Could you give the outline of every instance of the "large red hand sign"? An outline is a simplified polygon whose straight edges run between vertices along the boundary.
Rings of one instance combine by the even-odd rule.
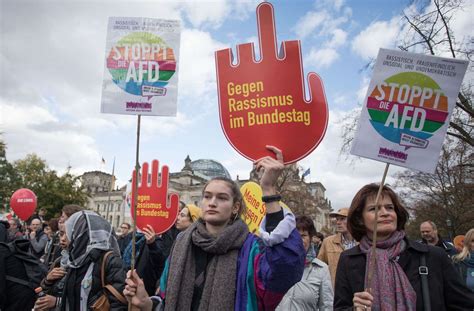
[[[248,159],[255,160],[267,155],[274,156],[265,146],[274,145],[283,151],[285,163],[291,163],[303,158],[316,148],[324,136],[326,130],[328,117],[328,109],[321,78],[315,73],[308,73],[310,100],[305,100],[302,62],[300,42],[296,40],[283,42],[277,58],[276,34],[273,16],[273,6],[265,1],[257,7],[257,15],[261,60],[256,62],[254,56],[254,48],[252,43],[237,45],[237,54],[238,64],[234,66],[231,62],[233,58],[231,49],[216,51],[216,62],[221,126],[228,140],[236,150]]]
[[[172,193],[168,196],[168,192],[169,170],[167,166],[163,166],[160,174],[158,174],[159,163],[158,160],[152,160],[151,184],[149,184],[148,163],[144,162],[142,168],[141,181],[138,187],[137,216],[136,221],[136,226],[142,230],[148,225],[152,226],[156,234],[162,233],[168,230],[175,223],[179,209],[179,199],[178,194]],[[132,179],[132,202],[134,202],[134,197],[136,192],[135,183],[135,170]],[[134,204],[132,203],[132,219],[134,214]]]

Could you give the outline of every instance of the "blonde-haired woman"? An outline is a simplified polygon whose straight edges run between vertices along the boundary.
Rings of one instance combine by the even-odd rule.
[[[466,234],[464,239],[462,251],[457,255],[453,257],[454,263],[462,278],[465,283],[470,290],[474,292],[474,228],[471,228]]]

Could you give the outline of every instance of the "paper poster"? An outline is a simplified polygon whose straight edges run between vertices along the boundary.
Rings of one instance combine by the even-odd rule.
[[[117,114],[176,116],[177,108],[178,72],[178,61],[180,42],[180,21],[133,17],[109,17],[106,46],[104,76],[102,95],[101,112]]]
[[[285,164],[296,162],[311,153],[323,139],[326,130],[328,118],[328,107],[321,78],[315,73],[308,73],[309,99],[306,101],[300,41],[296,40],[282,42],[279,54],[277,50],[276,34],[272,4],[263,1],[257,8],[258,33],[260,52],[260,59],[256,61],[253,43],[241,44],[237,46],[237,54],[234,59],[231,49],[216,51],[216,63],[219,103],[219,111],[221,126],[228,141],[240,154],[251,160],[256,160],[264,156],[275,156],[264,146],[274,145],[283,151]]]
[[[258,234],[259,228],[262,221],[266,214],[266,208],[265,204],[262,200],[262,190],[259,184],[252,182],[247,182],[241,186],[240,190],[247,208],[245,213],[243,213],[241,217],[243,221],[248,225],[249,231],[255,234]],[[289,209],[289,207],[284,203],[280,201],[279,204],[284,208]]]
[[[156,234],[160,234],[165,232],[171,228],[175,222],[177,218],[179,210],[179,197],[177,193],[168,193],[169,179],[169,170],[167,166],[162,166],[160,174],[158,171],[159,167],[159,161],[153,159],[151,175],[148,170],[149,166],[148,162],[143,163],[140,178],[138,185],[138,191],[135,191],[135,170],[132,176],[132,202],[136,193],[138,194],[137,201],[137,216],[135,222],[137,227],[142,230],[148,225],[152,226]],[[134,207],[132,203],[131,216],[133,220],[134,217]]]
[[[421,171],[431,173],[435,171],[441,149],[460,87],[469,62],[463,60],[444,58],[384,49],[380,49],[374,69],[372,80],[369,85],[365,103],[362,109],[357,132],[351,150],[352,154]]]
[[[125,192],[123,195],[122,208],[124,212],[124,215],[131,215],[132,195],[132,185],[129,181],[126,186]]]

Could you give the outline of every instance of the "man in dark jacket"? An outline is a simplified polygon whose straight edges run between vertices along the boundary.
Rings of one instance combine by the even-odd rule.
[[[123,222],[120,227],[121,231],[121,233],[117,240],[120,250],[122,257],[126,247],[127,247],[130,242],[132,238],[132,233],[130,232],[131,226],[129,223]]]
[[[455,248],[453,244],[447,241],[444,241],[438,233],[437,227],[434,222],[428,220],[420,224],[420,231],[422,238],[421,243],[439,247],[440,247],[451,257],[457,254],[457,250]]]

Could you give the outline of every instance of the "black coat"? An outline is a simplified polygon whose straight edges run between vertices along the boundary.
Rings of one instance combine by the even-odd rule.
[[[132,233],[129,233],[124,236],[119,236],[117,239],[118,244],[120,249],[121,254],[123,257],[123,254],[126,248],[129,244],[132,238]]]
[[[121,258],[113,254],[107,258],[105,273],[105,279],[106,285],[109,284],[113,286],[118,292],[122,294],[125,286],[125,279],[126,277]],[[92,274],[93,275],[91,292],[89,295],[89,301],[91,305],[102,293],[101,275],[100,272],[103,256],[106,251],[102,251],[100,255],[94,254],[91,251],[91,257],[95,263]],[[111,309],[112,310],[127,310],[127,305],[122,304],[114,295],[107,291]]]
[[[10,252],[9,248],[4,245],[0,246],[0,310],[7,311],[29,311],[33,308],[36,298],[34,287],[39,286],[40,280],[46,275],[46,269],[42,268],[41,262],[29,253],[30,243],[28,240],[19,240],[10,243],[17,249],[15,253]],[[27,265],[30,270],[29,274],[27,273],[24,262],[18,258],[26,258],[34,262]],[[31,284],[28,285],[19,283],[15,281],[7,280],[7,276],[11,276]],[[35,265],[34,261],[38,262]]]
[[[114,254],[108,257],[105,267],[105,283],[111,285],[120,293],[122,293],[125,285],[125,279],[126,277],[121,258]],[[100,271],[103,257],[105,251],[95,249],[91,251],[89,255],[94,264],[92,275],[92,283],[90,292],[88,298],[88,305],[90,306],[103,294]],[[78,271],[72,271],[72,268],[69,269],[65,281],[66,283],[63,294],[62,299],[63,308],[60,310],[65,310],[66,298],[72,295],[76,295],[76,298],[79,299],[80,291],[80,282],[83,278],[89,265],[83,265],[85,266],[75,269]],[[110,311],[127,310],[127,305],[120,302],[114,295],[107,291],[106,291],[110,305]],[[73,288],[75,289],[71,292],[67,291]],[[77,276],[73,277],[75,272]],[[79,303],[77,299],[77,305]]]
[[[423,311],[423,301],[421,283],[419,272],[421,254],[425,252],[428,271],[428,278],[431,306],[432,310],[472,310],[474,307],[474,295],[462,282],[462,281],[446,253],[440,248],[422,244],[421,243],[405,240],[407,243],[406,249],[401,253],[398,262],[406,274],[417,295],[417,310]],[[354,293],[364,291],[364,284],[366,264],[366,255],[361,251],[359,245],[342,253],[339,260],[336,275],[334,303],[334,310],[352,310],[352,301]]]

